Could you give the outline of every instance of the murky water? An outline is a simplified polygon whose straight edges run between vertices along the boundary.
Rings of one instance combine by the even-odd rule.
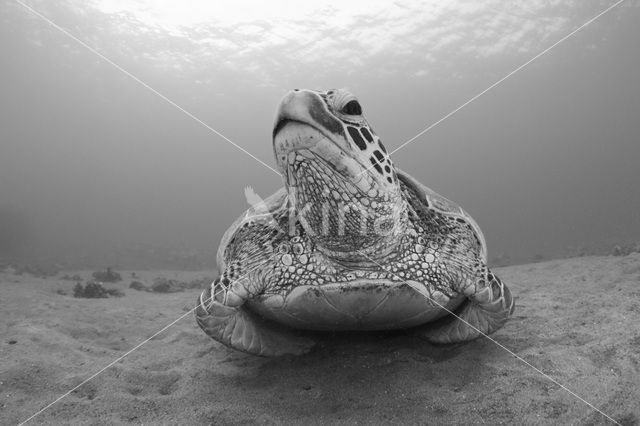
[[[247,206],[243,188],[250,186],[263,198],[282,187],[281,177],[253,157],[275,168],[271,142],[272,122],[279,99],[290,89],[346,87],[357,95],[369,121],[393,153],[394,163],[433,189],[462,205],[481,225],[489,245],[489,258],[519,260],[609,249],[614,245],[640,242],[640,200],[638,162],[640,158],[640,91],[639,56],[634,54],[640,34],[638,5],[624,2],[409,143],[403,144],[592,18],[608,5],[602,2],[459,2],[390,6],[386,3],[275,5],[266,11],[255,5],[221,10],[205,1],[181,10],[178,5],[110,2],[30,2],[38,11],[251,154],[244,152],[19,4],[8,1],[0,5],[0,94],[0,249],[2,256],[106,260],[117,263],[142,263],[159,251],[158,259],[187,258],[184,263],[206,264],[226,229]]]

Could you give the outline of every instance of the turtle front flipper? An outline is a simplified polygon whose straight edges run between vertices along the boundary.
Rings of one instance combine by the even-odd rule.
[[[203,291],[196,304],[195,314],[198,325],[213,339],[231,348],[259,356],[278,356],[288,354],[299,355],[309,351],[315,345],[315,341],[297,335],[291,330],[261,318],[256,318],[257,314],[251,312],[243,306],[250,294],[249,288],[246,284],[247,279],[241,279],[226,286],[218,278],[212,283],[211,288]]]
[[[452,313],[456,315],[449,315],[436,322],[425,327],[423,334],[428,341],[435,343],[451,343],[471,340],[492,333],[502,327],[513,312],[515,307],[515,301],[506,285],[495,275],[486,268],[483,268],[483,272],[477,280],[463,290],[463,294],[468,297],[463,304]]]

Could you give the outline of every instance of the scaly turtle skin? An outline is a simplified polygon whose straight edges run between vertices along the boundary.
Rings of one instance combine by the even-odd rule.
[[[305,353],[315,342],[299,330],[377,330],[415,327],[430,342],[445,343],[469,340],[493,332],[502,326],[513,312],[514,301],[507,287],[487,268],[485,240],[476,222],[458,206],[394,167],[384,147],[363,116],[360,105],[354,96],[345,90],[316,91],[294,90],[285,96],[278,109],[273,134],[274,154],[284,178],[284,187],[262,203],[252,207],[228,229],[219,247],[217,261],[221,274],[199,298],[195,311],[198,324],[212,338],[234,349],[265,356]]]

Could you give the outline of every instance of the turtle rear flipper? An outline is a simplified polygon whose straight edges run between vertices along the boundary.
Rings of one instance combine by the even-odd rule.
[[[480,281],[464,291],[468,299],[454,313],[434,323],[427,325],[422,332],[424,337],[429,341],[435,343],[451,343],[471,340],[492,333],[502,327],[513,312],[515,307],[515,302],[509,290],[498,277],[487,270]]]
[[[195,314],[198,325],[212,338],[231,348],[256,355],[264,356],[299,355],[307,352],[315,345],[315,341],[297,335],[291,330],[260,318],[256,318],[257,314],[251,312],[243,306],[246,299],[246,289],[237,283],[231,288],[223,288],[217,279],[212,285],[212,289],[206,289],[198,299],[195,310]]]

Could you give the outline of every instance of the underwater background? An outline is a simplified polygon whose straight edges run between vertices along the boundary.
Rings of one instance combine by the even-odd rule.
[[[358,97],[368,120],[391,152],[572,32],[614,2],[600,1],[570,1],[326,2],[193,2],[96,0],[92,1],[31,1],[26,3],[122,68],[118,69],[17,2],[3,1],[0,5],[0,259],[6,262],[50,261],[72,266],[107,265],[137,267],[156,265],[211,269],[217,244],[227,227],[248,207],[243,188],[250,186],[264,198],[282,186],[281,177],[134,79],[132,75],[275,169],[271,143],[273,119],[280,98],[292,88],[324,89],[346,87]],[[631,247],[640,242],[640,56],[638,52],[640,7],[626,1],[531,62],[393,154],[395,164],[432,189],[463,206],[481,225],[489,246],[489,256],[495,263],[517,263],[556,257],[611,252],[614,246]]]

